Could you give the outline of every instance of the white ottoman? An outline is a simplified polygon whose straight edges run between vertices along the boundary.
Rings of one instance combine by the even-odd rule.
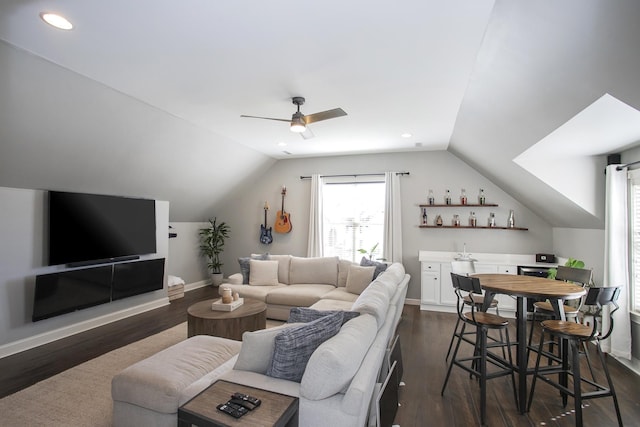
[[[223,374],[232,369],[241,347],[242,342],[212,336],[198,335],[174,345],[125,369],[112,379],[113,426],[175,426],[177,422],[177,408],[183,404],[217,380]]]

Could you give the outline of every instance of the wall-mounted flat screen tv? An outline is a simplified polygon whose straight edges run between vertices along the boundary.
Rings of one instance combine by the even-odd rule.
[[[34,322],[40,320],[109,302],[111,297],[112,265],[84,269],[67,271],[36,276],[34,304],[32,318]]]
[[[164,285],[164,258],[132,262],[114,264],[112,299],[116,300],[144,293],[162,289]]]
[[[155,201],[153,200],[103,195],[50,191],[48,208],[49,212],[49,265],[70,264],[89,264],[93,261],[106,262],[126,257],[155,253],[156,247]]]

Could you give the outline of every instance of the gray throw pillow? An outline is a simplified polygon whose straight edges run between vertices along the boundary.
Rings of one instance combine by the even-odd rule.
[[[360,315],[360,313],[353,311],[331,310],[317,310],[305,307],[295,307],[290,310],[289,317],[287,323],[306,323],[314,321],[322,317],[339,312],[343,312],[343,319],[342,324]]]
[[[365,258],[367,257],[362,257],[360,264],[362,266],[374,266],[376,267],[373,275],[373,280],[375,280],[379,274],[386,270],[388,265],[386,263],[378,262]]]
[[[343,312],[338,311],[297,327],[292,327],[281,332],[276,336],[273,357],[265,375],[277,378],[300,382],[312,353],[325,341],[338,333],[342,325]]]
[[[249,257],[243,257],[237,258],[240,266],[241,273],[243,277],[243,284],[249,284],[250,270],[250,259],[259,260],[269,260],[269,253],[258,255],[253,255]]]

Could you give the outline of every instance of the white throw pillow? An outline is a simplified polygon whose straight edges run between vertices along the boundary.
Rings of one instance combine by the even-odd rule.
[[[265,374],[270,364],[275,345],[275,338],[283,329],[301,325],[297,323],[285,324],[276,327],[250,332],[244,332],[242,336],[242,346],[237,360],[233,369],[248,371]]]
[[[351,293],[360,295],[367,287],[373,279],[373,275],[375,271],[376,266],[371,266],[365,267],[361,266],[351,265],[349,268],[346,283],[346,290]]]
[[[249,285],[255,286],[278,285],[278,261],[255,260],[251,259],[250,262]]]

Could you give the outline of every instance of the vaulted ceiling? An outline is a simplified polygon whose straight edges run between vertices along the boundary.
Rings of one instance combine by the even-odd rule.
[[[434,0],[321,2],[239,0],[231,2],[192,1],[4,0],[0,9],[0,185],[37,188],[45,186],[116,193],[146,194],[172,201],[172,220],[198,220],[225,191],[211,186],[223,177],[228,188],[269,168],[277,159],[395,151],[449,150],[556,226],[602,227],[602,155],[628,148],[640,142],[640,86],[637,75],[640,68],[640,2],[629,0],[542,0]],[[311,124],[312,140],[289,131],[287,122],[242,118],[241,114],[288,119],[295,110],[293,95],[307,98],[301,112],[309,114],[341,106],[347,116]],[[38,15],[46,11],[61,13],[75,25],[69,32],[47,26]],[[179,170],[180,182],[167,178],[166,172]],[[139,185],[130,176],[147,178]],[[566,186],[567,178],[576,180],[576,186]]]

